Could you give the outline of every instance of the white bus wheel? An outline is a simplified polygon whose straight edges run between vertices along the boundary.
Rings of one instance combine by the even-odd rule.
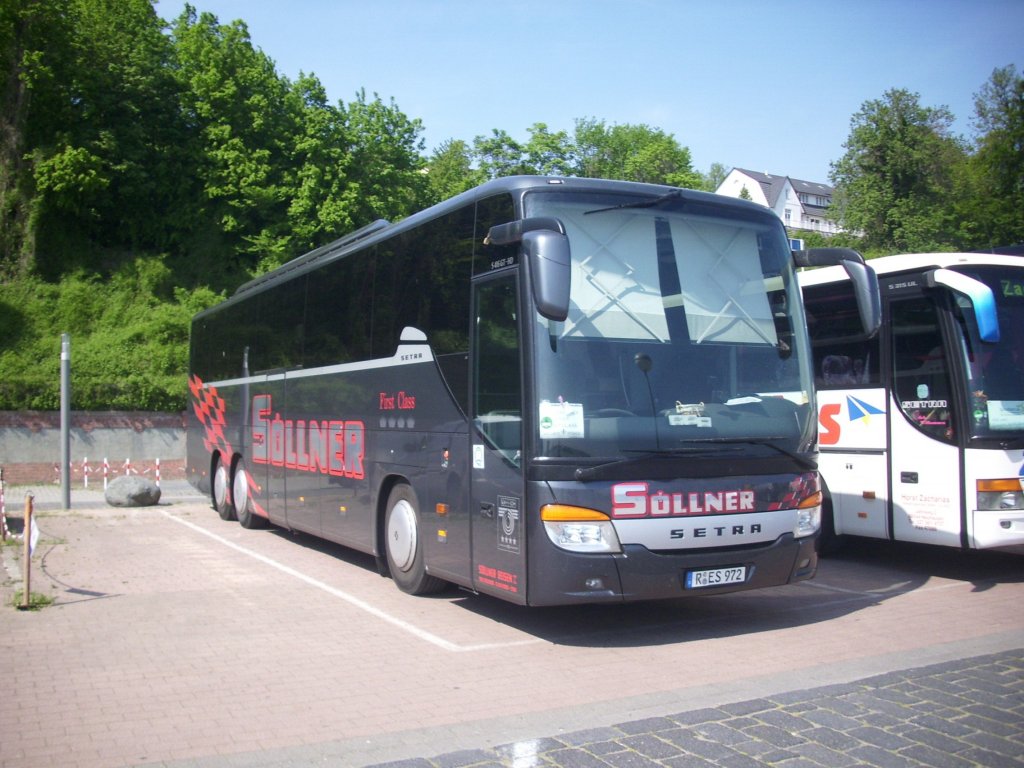
[[[397,586],[406,593],[418,595],[436,592],[446,586],[444,581],[427,574],[424,562],[423,549],[420,533],[418,505],[415,494],[410,486],[404,483],[395,486],[389,495],[386,511],[384,534],[385,538],[385,550],[390,573]]]

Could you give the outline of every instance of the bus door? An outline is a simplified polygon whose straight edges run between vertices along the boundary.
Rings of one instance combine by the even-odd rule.
[[[889,338],[892,375],[890,434],[890,472],[892,511],[892,535],[897,540],[952,546],[961,546],[963,469],[958,446],[958,404],[953,387],[947,351],[943,343],[940,311],[933,296],[913,292],[889,299]]]
[[[470,502],[473,587],[480,592],[498,595],[518,603],[526,602],[526,541],[524,529],[524,482],[521,464],[523,400],[516,274],[508,273],[474,284],[472,401],[473,424],[470,430]]]

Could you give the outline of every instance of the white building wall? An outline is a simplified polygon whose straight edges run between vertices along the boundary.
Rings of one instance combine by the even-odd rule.
[[[734,168],[729,173],[717,189],[716,193],[736,198],[741,198],[741,191],[745,186],[752,201],[768,208],[768,202],[759,183]]]
[[[772,209],[785,226],[798,230],[806,230],[834,234],[841,231],[837,223],[816,213],[812,215],[807,214],[800,200],[797,192],[787,177],[784,181],[784,193],[780,194]],[[715,191],[716,193],[738,198],[745,186],[751,201],[769,208],[768,201],[760,183],[734,167]]]

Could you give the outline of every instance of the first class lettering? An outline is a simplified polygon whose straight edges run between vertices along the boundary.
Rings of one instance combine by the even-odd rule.
[[[252,460],[257,464],[264,464],[357,479],[364,479],[365,431],[363,422],[352,420],[301,420],[283,419],[280,413],[273,413],[271,394],[263,394],[252,397],[252,433],[253,441]]]
[[[647,482],[628,482],[614,485],[611,490],[612,498],[612,513],[614,517],[625,518],[704,515],[728,513],[751,512],[755,509],[754,491],[742,490],[691,492],[666,492],[661,490],[651,493]]]
[[[416,407],[416,398],[404,391],[400,391],[396,394],[384,392],[379,392],[379,409],[388,411],[393,410],[414,410]]]

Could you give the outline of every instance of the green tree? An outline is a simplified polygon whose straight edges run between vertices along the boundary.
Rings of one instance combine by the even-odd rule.
[[[0,277],[8,278],[28,272],[34,265],[34,216],[36,197],[32,174],[31,149],[38,143],[52,143],[66,106],[60,96],[61,84],[73,69],[70,60],[70,42],[73,37],[69,0],[35,0],[0,3],[0,64],[3,68],[3,78],[0,85]]]
[[[526,162],[530,173],[548,176],[565,176],[571,174],[571,146],[568,134],[564,131],[551,133],[545,123],[536,123],[528,129],[529,139],[525,147]]]
[[[962,142],[950,133],[953,117],[946,107],[931,108],[920,106],[918,95],[898,88],[886,92],[882,99],[865,102],[853,117],[843,156],[832,165],[830,178],[836,189],[833,205],[844,228],[863,234],[865,247],[905,251],[948,250],[955,245],[957,228],[952,215],[953,181],[965,154]]]
[[[58,0],[53,3],[28,1],[3,4],[0,29],[8,69],[3,114],[3,208],[18,242],[5,246],[8,258],[14,249],[20,252],[19,263],[53,277],[77,264],[96,265],[96,248],[164,248],[173,238],[174,226],[152,213],[181,201],[182,125],[177,117],[177,90],[169,68],[172,50],[149,0]]]
[[[605,122],[592,119],[576,120],[572,170],[575,175],[594,178],[606,178],[674,185],[699,189],[702,185],[701,175],[693,170],[689,149],[680,145],[672,135],[645,125],[615,125],[608,127]]]
[[[297,132],[289,140],[289,159],[285,174],[285,184],[290,200],[284,225],[285,229],[279,237],[279,248],[269,247],[268,252],[277,252],[277,259],[310,250],[353,227],[344,197],[351,160],[348,135],[343,108],[328,103],[324,87],[315,76],[301,74],[296,82],[292,83],[287,97],[297,117]]]
[[[527,163],[525,148],[504,130],[493,129],[490,136],[476,136],[473,141],[473,154],[478,167],[487,180],[511,175],[530,174],[534,170]]]
[[[561,131],[552,133],[545,123],[537,122],[528,129],[529,138],[525,144],[518,142],[503,130],[494,129],[489,137],[478,136],[474,139],[473,154],[480,171],[489,179],[513,175],[542,175],[559,176],[570,175],[573,171],[571,162],[572,148],[568,133]]]
[[[293,139],[299,132],[299,117],[286,80],[278,76],[272,60],[253,46],[246,26],[242,20],[223,25],[209,12],[197,16],[195,9],[188,5],[173,26],[172,36],[177,53],[177,75],[182,88],[184,116],[193,130],[194,154],[199,160],[196,174],[203,206],[201,236],[242,257],[241,265],[252,268],[262,260],[279,262],[287,252],[286,228]]]
[[[974,96],[975,112],[974,128],[976,132],[975,147],[960,182],[957,209],[965,247],[989,248],[997,246],[1024,243],[1024,77],[1018,74],[1014,65],[995,69],[990,78]]]
[[[428,197],[426,165],[423,155],[422,122],[405,115],[391,98],[386,104],[376,93],[371,101],[361,89],[343,111],[348,137],[349,171],[344,199],[348,207],[349,220],[353,226],[362,226],[378,218],[397,220],[417,211]]]
[[[444,142],[435,149],[427,163],[430,194],[429,204],[440,202],[472,188],[485,180],[484,173],[479,169],[473,168],[473,158],[472,151],[467,143],[461,140],[452,139]]]
[[[700,189],[710,192],[715,192],[728,175],[729,169],[721,163],[715,162],[710,167],[707,173],[702,175],[702,181]]]

